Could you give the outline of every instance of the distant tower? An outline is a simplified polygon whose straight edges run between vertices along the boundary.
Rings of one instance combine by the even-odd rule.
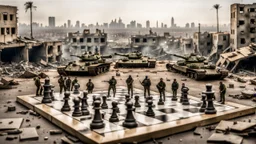
[[[158,28],[158,20],[156,23],[156,28]]]
[[[71,26],[71,20],[68,20],[67,25],[68,23],[68,28],[72,27]]]
[[[148,19],[146,22],[146,28],[150,28],[150,21]]]
[[[172,16],[171,21],[171,27],[175,27],[174,18]]]
[[[55,27],[55,17],[49,17],[49,27]]]

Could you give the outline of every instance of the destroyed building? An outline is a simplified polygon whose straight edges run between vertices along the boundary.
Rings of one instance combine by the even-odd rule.
[[[208,32],[200,33],[202,32],[196,32],[195,34],[194,32],[193,38],[194,44],[197,49],[202,56],[208,56],[210,54],[212,47],[212,35]]]
[[[218,60],[217,65],[218,66],[222,68],[225,68],[231,72],[233,72],[235,73],[239,71],[240,70],[254,71],[255,73],[256,65],[255,67],[256,55],[256,44],[252,43],[249,46],[243,47],[235,50],[235,51],[224,53],[220,55],[220,59]]]
[[[95,52],[97,49],[100,53],[104,53],[105,49],[106,51],[107,43],[107,33],[106,33],[103,31],[102,33],[101,30],[98,29],[97,28],[95,33],[90,33],[90,31],[89,29],[85,29],[82,34],[79,31],[74,33],[72,32],[68,33],[68,40],[67,40],[70,46],[76,50],[76,52],[90,51]]]
[[[256,28],[255,23],[256,25],[256,18],[255,20],[256,14],[256,3],[250,4],[240,4],[236,3],[231,5],[231,36],[231,40],[230,40],[233,51],[234,50],[238,48],[244,47],[249,45],[250,43],[255,42],[256,42]]]
[[[40,61],[41,59],[47,62],[55,62],[60,60],[62,54],[61,45],[62,47],[62,42],[58,41],[52,41],[46,42],[42,41],[38,41],[34,39],[24,38],[19,37],[17,31],[17,24],[18,20],[17,13],[17,7],[0,5],[0,31],[1,29],[0,38],[0,61],[5,62],[13,62],[13,61],[17,62],[21,61],[34,62]]]
[[[186,53],[190,53],[193,52],[194,48],[193,39],[191,38],[181,38],[181,50],[184,51],[185,55]]]

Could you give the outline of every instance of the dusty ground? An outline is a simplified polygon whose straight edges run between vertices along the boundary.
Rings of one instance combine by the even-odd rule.
[[[0,90],[0,118],[7,118],[22,117],[26,119],[30,119],[30,122],[23,122],[22,127],[34,127],[41,124],[41,128],[37,130],[40,136],[39,141],[25,141],[20,143],[54,143],[54,141],[57,143],[61,143],[60,138],[66,134],[58,135],[53,136],[49,134],[49,130],[58,128],[43,118],[34,117],[28,114],[26,115],[15,114],[19,111],[26,110],[26,108],[15,102],[16,96],[35,93],[36,88],[32,79],[17,79],[20,83],[16,89],[4,90]],[[135,81],[134,87],[143,89],[138,80],[143,80],[146,75],[151,79],[152,83],[151,89],[156,91],[155,83],[158,83],[160,78],[164,78],[167,86],[167,91],[171,92],[171,83],[174,78],[176,78],[180,84],[183,82],[190,88],[189,94],[199,97],[201,92],[205,90],[205,83],[211,83],[216,93],[217,101],[218,99],[218,87],[219,81],[199,81],[199,82],[178,74],[177,73],[167,72],[164,64],[159,64],[156,69],[119,69],[121,76],[117,77],[118,85],[125,85],[125,79],[131,74]],[[214,132],[205,131],[202,136],[203,137],[193,135],[193,131],[190,131],[170,136],[165,138],[158,139],[156,140],[167,144],[174,143],[184,143],[197,144],[206,143],[207,138]],[[81,86],[81,89],[85,89],[85,85],[89,78],[91,78],[95,85],[95,90],[100,89],[106,89],[108,85],[101,81],[109,79],[116,74],[116,70],[111,69],[111,71],[105,74],[94,77],[78,77],[79,82]],[[232,94],[240,94],[243,89],[238,87],[242,85],[246,85],[246,89],[254,89],[255,86],[248,83],[240,83],[232,79],[226,78],[223,82],[228,86],[229,83],[233,83],[236,87],[232,89],[228,88],[227,91],[227,95]],[[58,76],[57,72],[53,69],[46,73],[50,76],[51,83],[56,86],[54,90],[59,91],[59,88],[57,84]],[[256,106],[256,103],[249,100],[242,100],[234,99],[230,97],[226,96],[226,100],[246,105]],[[0,143],[10,143],[14,144],[19,142],[18,139],[11,141],[6,141],[4,136],[0,136]],[[8,105],[16,105],[16,112],[6,112]],[[256,115],[247,116],[235,120],[246,120],[251,119],[256,121]],[[256,138],[246,138],[243,143],[247,144],[248,143],[255,144]],[[187,81],[181,81],[181,78],[187,78]],[[44,137],[50,137],[46,142],[44,139]],[[149,141],[144,143],[153,143],[153,139]],[[11,103],[7,103],[7,101],[11,101]],[[166,81],[168,79],[172,81]]]

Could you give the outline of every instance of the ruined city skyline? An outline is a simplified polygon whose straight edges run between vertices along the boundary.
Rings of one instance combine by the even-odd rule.
[[[216,19],[215,21],[216,13],[212,5],[217,3],[221,5],[221,9],[219,11],[220,25],[229,24],[230,18],[229,12],[231,4],[236,3],[253,3],[253,0],[227,0],[223,1],[219,0],[213,1],[193,0],[182,0],[178,1],[170,0],[169,1],[165,0],[144,0],[134,1],[136,0],[125,1],[125,5],[123,0],[110,0],[106,1],[98,0],[91,1],[85,0],[75,0],[71,2],[67,0],[56,0],[52,1],[48,0],[40,1],[42,0],[33,0],[34,4],[37,8],[33,14],[34,19],[32,20],[41,24],[41,22],[44,26],[48,26],[48,17],[52,16],[56,18],[56,26],[60,26],[67,22],[68,19],[72,21],[74,26],[77,20],[87,25],[92,24],[96,24],[97,21],[100,24],[106,23],[110,23],[113,19],[121,17],[126,25],[131,22],[129,21],[136,20],[139,24],[140,22],[144,28],[146,25],[146,21],[149,20],[151,24],[151,27],[156,27],[156,20],[159,24],[163,23],[170,27],[171,23],[171,17],[175,17],[175,23],[179,26],[184,27],[186,23],[190,23],[192,22],[205,24],[210,25],[216,25]],[[28,0],[1,0],[0,4],[5,5],[10,5],[17,6],[19,10],[18,13],[19,23],[29,23],[29,14],[25,13],[24,3]],[[182,11],[178,12],[177,11],[182,9]],[[56,6],[58,8],[56,11]],[[203,13],[201,12],[206,11]]]

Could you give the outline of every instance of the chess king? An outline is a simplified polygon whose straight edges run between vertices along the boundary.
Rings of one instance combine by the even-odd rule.
[[[140,81],[141,84],[144,88],[144,97],[146,97],[146,91],[148,94],[149,97],[150,95],[150,90],[151,82],[149,78],[147,77],[149,76],[145,76],[145,78],[142,82]]]
[[[134,81],[132,77],[131,76],[130,74],[129,76],[126,80],[126,82],[128,90],[128,94],[132,96],[130,97],[133,97],[133,83]]]
[[[164,97],[163,98],[165,102],[165,89],[166,85],[164,81],[163,82],[163,78],[160,78],[160,81],[156,86],[160,94],[160,97]]]

